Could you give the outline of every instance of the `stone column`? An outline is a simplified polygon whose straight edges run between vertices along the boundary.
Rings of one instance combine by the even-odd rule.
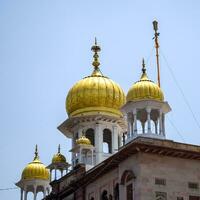
[[[52,169],[50,169],[50,181],[52,181]]]
[[[127,139],[129,140],[131,137],[131,124],[129,116],[127,119],[128,130],[127,131]]]
[[[28,192],[26,190],[24,193],[24,200],[27,200],[27,196]]]
[[[55,166],[55,168],[54,171],[55,169],[54,174],[54,180],[57,180],[57,168]]]
[[[135,109],[133,112],[133,123],[134,123],[133,127],[134,131],[133,132],[135,133],[133,133],[135,137],[137,134],[137,112]]]
[[[23,189],[21,189],[20,192],[20,199],[23,200]]]
[[[93,153],[94,150],[92,148],[91,153],[91,165],[94,165],[94,160],[93,162],[94,158]]]
[[[112,137],[112,153],[114,153],[118,151],[118,130],[117,126],[113,126]]]
[[[165,138],[165,116],[166,115],[162,114],[162,130],[163,134],[162,134]]]
[[[37,186],[34,186],[34,190],[33,194],[34,196],[34,200],[36,200],[37,194]]]
[[[145,122],[141,122],[142,128],[142,134],[145,134]]]
[[[43,196],[45,199],[46,195],[46,188],[44,187]]]
[[[96,164],[100,163],[102,161],[103,147],[103,133],[102,129],[101,124],[96,124],[95,127],[95,146],[96,160]]]
[[[82,163],[82,148],[80,146],[79,153],[79,163]]]
[[[159,116],[159,135],[162,135],[163,133],[162,119],[162,111],[160,109]]]
[[[155,134],[158,134],[158,120],[156,120],[155,122],[154,120],[155,128]]]
[[[151,115],[151,109],[149,108],[146,109],[147,113],[147,118],[148,130],[148,134],[151,134],[151,118],[150,113]]]

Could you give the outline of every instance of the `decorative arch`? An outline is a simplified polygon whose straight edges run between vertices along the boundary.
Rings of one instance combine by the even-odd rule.
[[[103,190],[102,194],[101,195],[101,200],[108,200],[108,191],[107,190]]]
[[[123,174],[122,173],[121,181],[121,185],[125,185],[125,183],[133,179],[135,179],[135,176],[132,170],[125,170]]]
[[[108,129],[104,129],[103,132],[103,152],[106,153],[112,153],[112,132]]]
[[[95,140],[94,137],[95,139],[94,134],[94,129],[90,128],[86,130],[85,135],[90,141],[92,145],[95,145],[95,141],[94,143]]]

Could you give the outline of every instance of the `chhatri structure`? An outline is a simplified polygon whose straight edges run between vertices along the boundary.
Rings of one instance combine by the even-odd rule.
[[[25,168],[22,174],[22,178],[17,184],[21,189],[21,200],[27,200],[27,192],[33,192],[35,200],[39,191],[43,191],[45,200],[155,200],[200,200],[200,178],[199,174],[200,170],[200,147],[195,145],[185,144],[166,139],[165,120],[165,115],[172,110],[169,105],[165,100],[164,94],[160,86],[159,52],[158,35],[159,37],[157,22],[154,21],[156,55],[158,78],[158,84],[148,78],[147,72],[144,60],[142,62],[142,71],[140,79],[131,86],[126,96],[120,86],[101,72],[99,58],[100,47],[95,38],[95,44],[91,47],[94,54],[94,59],[92,64],[94,68],[92,74],[77,82],[69,91],[66,100],[66,108],[68,117],[58,128],[66,137],[72,139],[72,147],[70,151],[72,155],[72,163],[68,164],[65,157],[60,152],[60,146],[58,149],[58,153],[53,157],[52,162],[46,169],[39,160],[37,150],[34,161]]]

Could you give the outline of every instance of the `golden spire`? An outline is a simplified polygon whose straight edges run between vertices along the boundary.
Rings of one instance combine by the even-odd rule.
[[[59,143],[58,149],[58,153],[60,153],[60,148],[61,150],[60,145]]]
[[[157,69],[157,74],[158,84],[159,88],[161,86],[160,81],[160,70],[159,57],[159,53],[158,49],[159,49],[158,37],[160,33],[158,33],[158,23],[155,19],[153,22],[153,28],[155,33],[154,34],[154,38],[153,38],[155,41],[156,55]]]
[[[146,72],[146,70],[144,58],[142,60],[142,71],[144,75]]]
[[[91,49],[94,53],[93,57],[94,59],[92,63],[93,67],[94,65],[94,70],[92,74],[92,75],[101,76],[102,76],[101,71],[100,73],[99,65],[100,65],[98,52],[102,51],[101,50],[100,46],[97,45],[97,40],[95,36],[95,43],[92,47]]]
[[[141,80],[148,80],[147,73],[146,75],[146,70],[145,61],[143,57],[142,62],[142,75],[140,79]]]
[[[35,150],[35,155],[34,160],[39,160],[38,149],[38,145],[36,143]]]

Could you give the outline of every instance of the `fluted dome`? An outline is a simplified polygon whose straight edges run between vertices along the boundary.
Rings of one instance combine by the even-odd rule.
[[[58,148],[58,153],[54,155],[52,159],[52,163],[55,163],[53,164],[58,163],[66,163],[66,159],[65,156],[60,153],[60,144]]]
[[[83,136],[80,137],[80,138],[76,140],[76,144],[88,145],[92,145],[91,144],[90,140],[83,135]]]
[[[49,180],[50,174],[49,176],[49,171],[47,170],[45,165],[39,160],[39,155],[38,157],[37,151],[36,151],[34,160],[25,167],[22,173],[22,175],[21,179],[24,180],[31,180],[36,179]]]
[[[98,60],[98,56],[97,52],[100,51],[100,47],[95,44],[91,49],[95,52],[94,57],[94,61],[93,63],[94,69],[93,73],[89,76],[84,78],[76,83],[70,90],[67,96],[66,101],[66,109],[69,116],[75,116],[95,114],[106,114],[118,116],[123,116],[119,109],[125,102],[125,97],[124,93],[122,89],[119,85],[109,78],[103,75],[98,67],[100,64]]]
[[[144,65],[142,70],[143,72],[143,73],[140,79],[140,80],[133,84],[129,91],[128,92],[126,99],[127,102],[130,101],[145,100],[150,99],[159,101],[163,101],[164,100],[164,96],[162,91],[160,87],[155,83],[149,79],[146,73],[146,70]]]

